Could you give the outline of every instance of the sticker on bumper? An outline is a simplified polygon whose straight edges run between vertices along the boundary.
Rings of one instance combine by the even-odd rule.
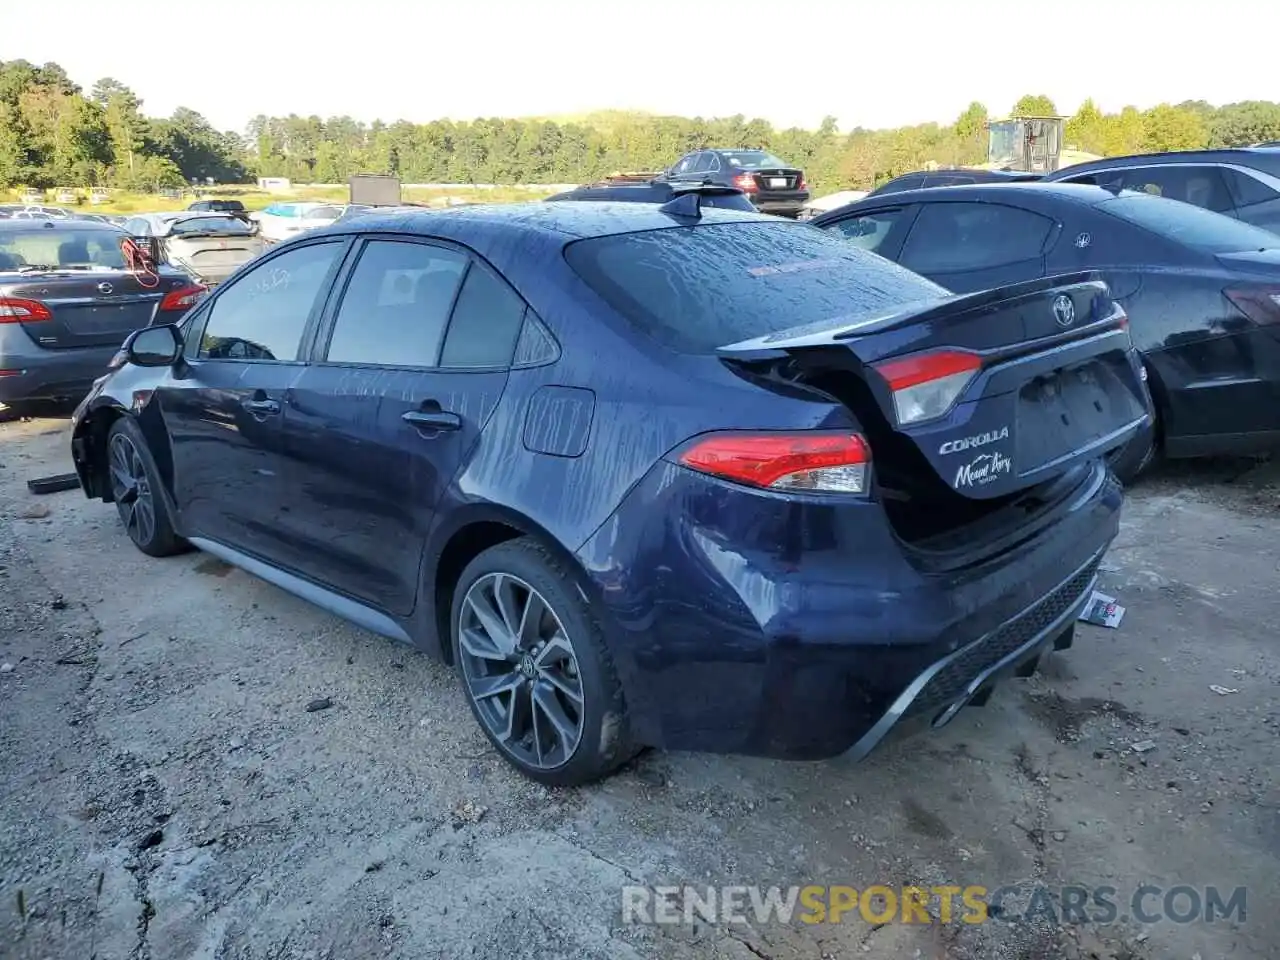
[[[1011,458],[997,451],[978,455],[974,459],[957,470],[953,484],[956,489],[982,487],[1010,474],[1012,467]]]

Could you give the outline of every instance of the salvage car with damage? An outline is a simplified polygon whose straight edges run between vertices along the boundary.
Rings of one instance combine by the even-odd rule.
[[[1149,402],[1123,314],[1098,278],[1085,273],[960,296],[822,231],[777,217],[705,207],[695,192],[664,204],[562,202],[369,215],[276,246],[229,280],[182,322],[136,333],[74,417],[72,453],[86,496],[115,503],[126,533],[140,550],[158,557],[196,546],[356,623],[455,665],[474,716],[501,756],[527,776],[548,784],[580,784],[610,773],[645,746],[807,759],[866,754],[900,723],[944,724],[1008,672],[1031,669],[1045,650],[1066,647],[1117,525],[1123,494],[1102,459],[1148,423]],[[1065,299],[1081,319],[1064,331],[1053,312]]]

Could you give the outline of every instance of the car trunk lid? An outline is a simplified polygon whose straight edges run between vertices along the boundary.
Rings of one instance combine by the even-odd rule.
[[[27,311],[33,316],[25,320],[23,311],[13,310],[10,322],[17,321],[36,344],[49,349],[97,346],[118,346],[132,331],[152,324],[166,294],[191,284],[186,277],[164,273],[146,284],[131,272],[110,270],[61,270],[55,272],[23,275],[15,282],[0,282],[0,299],[33,303],[45,307],[44,311]]]
[[[201,233],[167,237],[163,240],[166,259],[203,279],[214,282],[222,281],[241,265],[261,253],[264,247],[263,239],[256,234]]]
[[[917,488],[923,471],[967,501],[1004,499],[1046,482],[1127,442],[1148,422],[1150,401],[1122,312],[1096,274],[1074,274],[916,304],[876,317],[810,325],[720,347],[721,359],[817,386],[849,406],[865,428],[877,468],[894,484]]]

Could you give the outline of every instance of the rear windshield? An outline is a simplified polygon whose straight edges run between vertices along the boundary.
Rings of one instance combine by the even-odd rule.
[[[6,231],[0,232],[0,269],[13,270],[28,266],[123,269],[124,262],[120,247],[122,234],[112,229],[84,230],[51,229],[33,226],[32,230]]]
[[[320,206],[307,211],[302,215],[309,219],[332,219],[336,220],[343,212],[343,208],[336,206]]]
[[[1280,247],[1280,238],[1267,231],[1188,203],[1139,193],[1126,191],[1116,198],[1102,201],[1097,208],[1166,238],[1206,253],[1217,254]]]
[[[680,353],[708,353],[721,346],[808,324],[842,324],[893,311],[905,304],[946,296],[948,291],[922,277],[810,225],[782,222],[746,222],[665,229],[576,241],[566,248],[566,257],[574,271],[610,305],[646,333]]]
[[[234,217],[196,217],[173,222],[169,232],[171,236],[179,236],[201,234],[210,234],[244,236],[253,233],[253,227]]]
[[[721,155],[728,165],[744,169],[756,169],[770,167],[783,167],[788,166],[784,161],[772,154],[764,151],[742,151]]]

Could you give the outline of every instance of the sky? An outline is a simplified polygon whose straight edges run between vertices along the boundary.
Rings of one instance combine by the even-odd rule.
[[[220,129],[242,131],[254,114],[347,115],[366,121],[574,115],[604,108],[686,115],[763,117],[777,126],[816,127],[827,114],[837,117],[842,130],[952,121],[972,100],[982,101],[994,115],[1007,111],[1022,93],[1047,93],[1063,113],[1072,113],[1087,96],[1109,111],[1199,98],[1217,104],[1246,99],[1280,99],[1273,47],[1280,24],[1280,4],[1272,0],[1076,0],[1071,4],[1002,0],[828,0],[698,0],[690,3],[547,0],[365,0],[346,6],[327,0],[226,0],[142,5],[154,12],[119,17],[99,0],[59,0],[56,20],[68,29],[0,31],[0,60],[56,61],[86,90],[103,75],[124,82],[142,98],[147,115],[166,116],[179,106],[192,107]]]

